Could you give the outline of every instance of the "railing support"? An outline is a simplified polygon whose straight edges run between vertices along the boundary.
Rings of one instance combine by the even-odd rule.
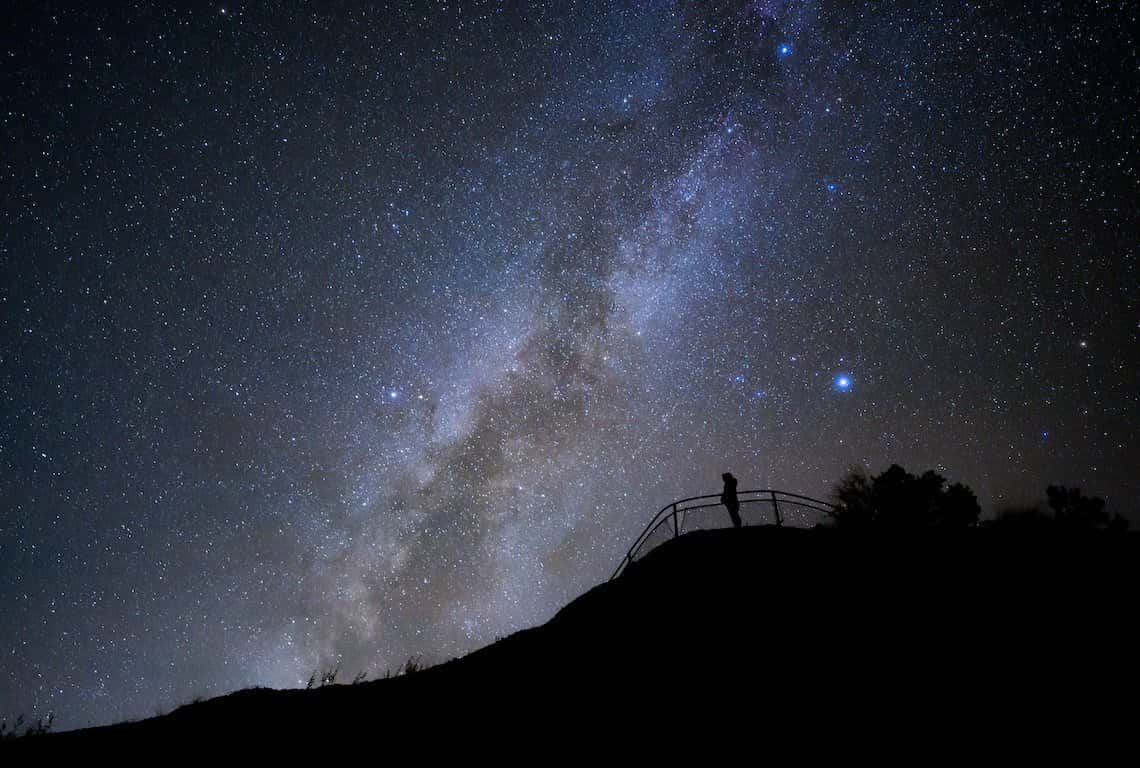
[[[723,502],[714,502],[718,497],[715,493],[683,499],[667,504],[659,509],[634,542],[612,575],[610,580],[617,578],[627,566],[631,565],[650,539],[662,527],[668,525],[671,518],[675,538],[679,537],[681,524],[685,518],[678,514],[710,509],[716,507],[723,507]],[[784,521],[781,513],[779,499],[783,499],[786,505],[804,508],[821,515],[834,515],[834,505],[802,495],[769,489],[757,489],[741,492],[748,496],[743,503],[762,504],[766,494],[772,503],[776,526],[782,527]],[[702,504],[694,504],[690,502],[706,502]],[[689,505],[682,508],[682,504]]]

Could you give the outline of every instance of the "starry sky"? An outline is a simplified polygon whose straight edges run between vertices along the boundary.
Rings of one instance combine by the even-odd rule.
[[[303,686],[314,670],[340,663],[343,677],[381,674],[417,654],[437,663],[539,622],[610,573],[652,513],[676,497],[719,492],[721,471],[734,472],[742,489],[772,487],[824,497],[848,467],[934,469],[975,489],[985,513],[1042,497],[1047,483],[1078,485],[1136,523],[1138,435],[1138,16],[1135,3],[586,2],[549,3],[25,3],[5,15],[0,99],[0,715],[56,713],[57,730],[145,716],[246,686]]]

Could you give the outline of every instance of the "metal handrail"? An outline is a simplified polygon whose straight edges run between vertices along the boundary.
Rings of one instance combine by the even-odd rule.
[[[719,500],[720,494],[708,494],[678,500],[664,506],[650,521],[635,541],[610,578],[611,582],[639,555],[642,547],[662,526],[671,522],[673,529],[673,538],[678,537],[683,526],[685,513],[724,505]],[[835,509],[835,505],[803,495],[772,489],[742,491],[737,495],[742,506],[746,504],[768,503],[772,506],[776,526],[783,526],[783,517],[780,510],[781,505],[804,508],[826,515],[832,515]],[[702,501],[707,499],[719,499],[715,502],[695,504],[689,503]],[[747,496],[755,496],[758,498],[741,498]],[[677,523],[680,514],[681,523]]]

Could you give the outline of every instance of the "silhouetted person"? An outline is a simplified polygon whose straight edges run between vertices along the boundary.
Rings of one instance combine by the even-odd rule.
[[[737,479],[730,473],[722,473],[722,478],[724,482],[724,489],[721,495],[720,500],[727,508],[734,527],[739,528],[743,525],[739,514],[740,504],[737,495]]]

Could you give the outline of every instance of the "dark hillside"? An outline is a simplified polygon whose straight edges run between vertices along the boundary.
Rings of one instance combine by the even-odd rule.
[[[200,737],[259,740],[300,733],[483,732],[523,726],[548,730],[601,721],[650,722],[676,716],[751,728],[788,722],[891,726],[919,721],[930,725],[1039,714],[1052,717],[1067,707],[1112,709],[1112,701],[1132,700],[1137,632],[1133,625],[1138,546],[1137,536],[1096,532],[971,529],[905,534],[757,527],[691,533],[661,545],[614,580],[581,595],[542,627],[526,630],[458,660],[400,678],[306,691],[249,690],[182,708],[167,716],[143,722],[48,736],[43,745],[97,746],[192,743]]]

